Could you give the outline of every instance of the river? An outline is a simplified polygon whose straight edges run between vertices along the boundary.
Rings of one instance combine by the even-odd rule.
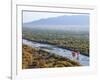
[[[79,59],[78,60],[73,58],[72,55],[72,51],[65,49],[57,47],[53,45],[40,43],[27,40],[28,39],[23,39],[22,42],[24,44],[30,46],[34,48],[41,48],[41,49],[46,51],[52,54],[55,54],[60,55],[60,56],[69,58],[71,60],[75,60],[81,64],[81,65],[85,66],[89,66],[89,57],[82,54],[79,55]]]

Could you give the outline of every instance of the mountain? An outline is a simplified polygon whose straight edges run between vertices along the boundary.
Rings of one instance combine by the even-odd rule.
[[[23,24],[27,26],[38,25],[89,25],[89,16],[87,15],[73,15],[67,16],[66,15],[62,16],[54,17],[43,19],[38,20],[26,23]]]

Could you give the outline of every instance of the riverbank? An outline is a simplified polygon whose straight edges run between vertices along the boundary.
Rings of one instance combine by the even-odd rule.
[[[70,67],[81,66],[80,63],[77,62],[69,59],[65,57],[60,56],[55,54],[50,54],[50,53],[40,49],[36,48],[32,48],[31,46],[25,45],[23,43],[22,49],[22,53],[23,51],[22,56],[22,69],[38,68],[47,68],[62,67]]]
[[[26,39],[26,40],[39,43],[52,45],[60,48],[65,49],[72,51],[75,51],[73,49],[64,47],[64,46],[57,45],[46,41],[40,41],[32,40],[28,38],[23,37],[22,39]],[[84,53],[81,52],[79,53],[88,57],[91,55]]]
[[[33,48],[35,48],[43,50],[51,54],[55,54],[60,56],[65,57],[71,60],[74,60],[78,62],[82,65],[85,66],[89,66],[89,62],[90,60],[88,59],[90,58],[84,55],[80,54],[79,55],[79,59],[74,58],[72,55],[72,51],[65,49],[57,47],[52,45],[40,43],[31,41],[24,39],[23,39],[22,43],[26,45],[31,46]]]

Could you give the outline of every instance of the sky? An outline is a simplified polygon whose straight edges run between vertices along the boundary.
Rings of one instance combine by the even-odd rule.
[[[68,16],[77,15],[77,14],[74,14],[70,13],[72,14],[66,13],[55,13],[41,12],[37,12],[27,11],[23,11],[23,23],[28,23],[29,22],[38,20],[52,17],[56,17],[66,15]],[[79,15],[80,14],[78,14],[78,15]]]

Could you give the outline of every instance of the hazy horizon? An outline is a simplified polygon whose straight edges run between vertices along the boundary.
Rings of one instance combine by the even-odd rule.
[[[23,27],[31,27],[35,29],[43,29],[58,30],[72,30],[70,29],[74,30],[79,31],[77,30],[89,31],[89,14],[73,14],[69,13],[71,14],[63,13],[54,13],[40,12],[28,12],[24,11],[23,14]]]

